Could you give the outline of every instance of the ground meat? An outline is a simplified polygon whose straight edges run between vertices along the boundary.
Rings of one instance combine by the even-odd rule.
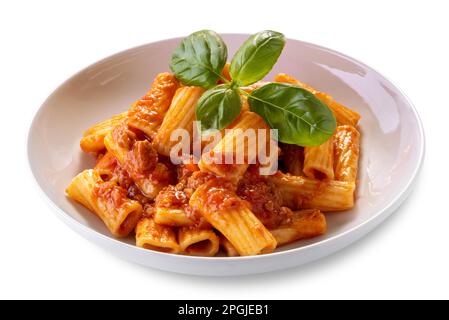
[[[155,169],[158,162],[158,155],[156,151],[148,140],[144,140],[142,141],[136,141],[133,145],[131,149],[127,152],[125,162],[126,170],[134,177],[143,177],[147,176]]]
[[[292,213],[288,208],[282,207],[281,197],[274,187],[261,176],[259,174],[257,168],[250,168],[239,182],[237,190],[237,195],[242,199],[246,201],[250,204],[252,212],[256,215],[267,228],[275,228]]]

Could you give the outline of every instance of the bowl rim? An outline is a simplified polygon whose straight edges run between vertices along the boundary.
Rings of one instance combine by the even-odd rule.
[[[27,135],[26,150],[28,161],[28,171],[33,177],[34,184],[44,197],[49,205],[57,212],[59,218],[65,222],[82,229],[87,234],[129,249],[145,254],[149,254],[158,255],[175,259],[198,261],[238,261],[271,259],[273,257],[281,255],[293,255],[303,251],[310,250],[344,238],[346,236],[372,223],[376,220],[382,218],[386,218],[393,213],[402,202],[407,198],[422,167],[425,155],[426,145],[425,134],[422,121],[414,105],[402,89],[382,73],[353,57],[333,49],[306,41],[290,38],[286,38],[286,42],[291,41],[299,42],[307,46],[339,56],[345,59],[349,60],[373,71],[383,80],[395,88],[402,97],[412,112],[417,121],[420,141],[418,157],[411,174],[402,190],[380,210],[368,219],[354,226],[349,229],[326,239],[324,239],[299,247],[261,255],[249,256],[225,257],[208,257],[183,255],[168,253],[145,249],[122,241],[118,238],[106,235],[80,222],[58,206],[44,190],[41,186],[33,169],[31,146],[32,134],[36,125],[36,122],[48,101],[62,88],[74,78],[90,69],[95,67],[108,60],[119,57],[148,46],[153,45],[157,46],[166,42],[179,41],[185,37],[180,36],[159,40],[135,46],[109,55],[83,68],[70,76],[53,90],[40,106],[32,119]],[[220,36],[227,37],[237,37],[248,36],[251,34],[245,33],[219,33]],[[373,229],[378,226],[376,224]]]

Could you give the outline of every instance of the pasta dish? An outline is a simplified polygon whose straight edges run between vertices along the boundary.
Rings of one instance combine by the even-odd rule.
[[[281,73],[270,79],[265,79],[281,53],[285,40],[282,34],[274,31],[263,31],[250,37],[228,63],[226,46],[214,31],[203,30],[193,34],[183,40],[173,54],[170,65],[171,72],[163,72],[156,76],[148,92],[118,114],[92,126],[83,135],[80,142],[81,151],[94,155],[96,162],[94,167],[83,171],[73,178],[66,190],[68,196],[98,216],[115,237],[134,236],[137,247],[169,253],[198,256],[244,256],[270,253],[282,245],[323,235],[327,230],[325,213],[351,209],[354,205],[360,147],[359,114],[334,100],[332,96],[313,88],[290,75]]]

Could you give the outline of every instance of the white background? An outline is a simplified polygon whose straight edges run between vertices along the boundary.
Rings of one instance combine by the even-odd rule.
[[[449,81],[448,12],[447,1],[283,1],[279,0],[263,1],[127,1],[105,1],[0,1],[0,87],[1,129],[0,238],[0,298],[190,298],[194,299],[231,298],[246,299],[269,298],[449,298],[449,236],[448,183]],[[279,30],[289,37],[316,43],[348,54],[374,67],[400,86],[414,103],[423,120],[426,132],[427,146],[425,163],[412,194],[406,203],[380,227],[359,242],[332,256],[296,269],[261,275],[230,278],[212,278],[185,276],[149,269],[120,260],[72,232],[53,213],[35,187],[28,169],[26,155],[26,136],[32,118],[45,98],[64,80],[82,68],[108,55],[140,44],[187,34],[205,27],[220,32],[255,32],[265,29]]]

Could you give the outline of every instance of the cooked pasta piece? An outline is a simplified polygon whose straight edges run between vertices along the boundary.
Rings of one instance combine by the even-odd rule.
[[[66,190],[67,195],[71,198],[77,201],[90,210],[95,213],[100,217],[113,235],[120,237],[127,236],[135,227],[142,213],[142,206],[136,201],[132,200],[127,197],[126,190],[119,186],[115,183],[110,181],[104,182],[98,172],[92,169],[81,172],[74,178]]]
[[[178,232],[178,239],[181,253],[194,256],[214,256],[218,252],[219,248],[219,239],[217,235],[211,230],[202,229],[194,228],[180,228]]]
[[[250,111],[250,107],[248,102],[248,98],[246,96],[242,95],[240,95],[242,103],[241,112]]]
[[[293,216],[278,227],[270,230],[270,231],[276,239],[278,246],[290,243],[297,240],[310,238],[322,235],[326,232],[327,226],[325,217],[318,209],[310,209],[294,212]]]
[[[269,130],[268,126],[260,116],[253,112],[245,111],[238,118],[215,147],[209,153],[203,153],[202,157],[198,165],[200,169],[211,172],[219,176],[225,177],[233,182],[237,182],[241,178],[248,168],[249,164],[255,164],[258,157],[258,152],[266,153],[270,138],[269,135],[265,142],[259,141],[258,129]]]
[[[355,127],[346,125],[337,127],[334,140],[335,160],[335,180],[354,182],[356,181],[358,169],[358,163],[360,148],[360,135],[358,131]]]
[[[150,217],[143,217],[138,223],[136,227],[136,245],[143,248],[158,251],[169,253],[180,253],[179,245],[177,241],[176,233],[171,227],[163,226],[158,224]]]
[[[208,222],[231,242],[240,255],[253,255],[272,252],[276,246],[276,242],[274,238],[266,228],[256,217],[247,206],[247,204],[237,196],[233,190],[234,186],[225,180],[220,178],[212,178],[207,182],[198,187],[190,199],[190,206],[195,210],[199,211]]]
[[[304,158],[303,171],[305,176],[321,180],[332,180],[334,177],[334,146],[333,137],[332,137],[322,144],[318,146],[310,147],[304,147]]]
[[[157,133],[154,138],[153,144],[159,154],[166,156],[170,156],[170,152],[173,146],[175,146],[179,141],[170,139],[172,132],[177,129],[184,129],[189,133],[190,139],[192,139],[193,133],[193,127],[195,119],[195,108],[199,99],[204,92],[204,89],[200,87],[190,86],[186,86],[178,89],[173,99],[169,109]]]
[[[248,93],[250,93],[257,89],[258,89],[265,85],[271,83],[269,82],[263,81],[259,81],[255,83],[248,86],[242,87],[240,89]]]
[[[289,174],[284,174],[280,172],[266,178],[277,187],[283,199],[283,205],[295,209],[318,209],[322,211],[340,211],[349,209],[354,206],[354,199],[355,183],[346,181],[337,181],[333,180],[327,181],[321,181],[300,176],[293,176]]]
[[[275,75],[275,81],[285,83],[296,85],[311,92],[312,93],[323,102],[332,110],[334,114],[338,124],[343,125],[351,125],[356,126],[361,116],[356,112],[342,105],[337,102],[329,95],[325,93],[319,91],[300,81],[295,78],[283,73]]]
[[[169,184],[171,180],[171,173],[165,164],[158,162],[158,154],[153,148],[148,140],[138,140],[137,134],[130,130],[126,124],[121,124],[108,133],[104,141],[108,151],[116,157],[122,166],[127,172],[144,195],[153,200],[162,188]]]
[[[141,130],[148,137],[153,138],[161,124],[168,109],[178,86],[178,82],[174,75],[165,72],[157,75],[148,93],[132,105],[129,111],[129,115],[127,120],[130,127]]]
[[[104,155],[100,155],[97,159],[97,161],[94,167],[94,170],[98,172],[100,176],[104,181],[108,181],[112,180],[116,176],[117,162],[118,160],[114,157],[112,153],[108,152],[107,151]]]
[[[239,254],[235,248],[229,241],[227,238],[222,235],[220,237],[220,246],[228,257],[232,257],[239,256]]]
[[[80,147],[84,152],[97,153],[101,152],[105,150],[104,139],[108,132],[109,132],[119,124],[127,118],[128,112],[123,113],[119,114],[112,117],[93,126],[84,132],[82,139],[80,141]]]
[[[154,218],[157,223],[163,225],[176,227],[189,226],[193,225],[194,221],[188,217],[183,209],[167,208],[161,207],[157,207]]]
[[[232,79],[229,71],[230,69],[230,64],[228,61],[223,68],[222,73],[222,75],[226,80],[231,81]]]
[[[194,220],[185,213],[189,209],[188,204],[189,200],[187,195],[183,190],[183,186],[178,185],[176,186],[169,186],[160,191],[160,192],[156,198],[155,207],[156,208],[154,218],[158,224],[177,227],[190,226],[194,224]]]
[[[283,144],[281,147],[283,155],[283,162],[287,172],[293,175],[297,176],[304,175],[303,169],[304,159],[304,148],[296,145],[287,144]]]

